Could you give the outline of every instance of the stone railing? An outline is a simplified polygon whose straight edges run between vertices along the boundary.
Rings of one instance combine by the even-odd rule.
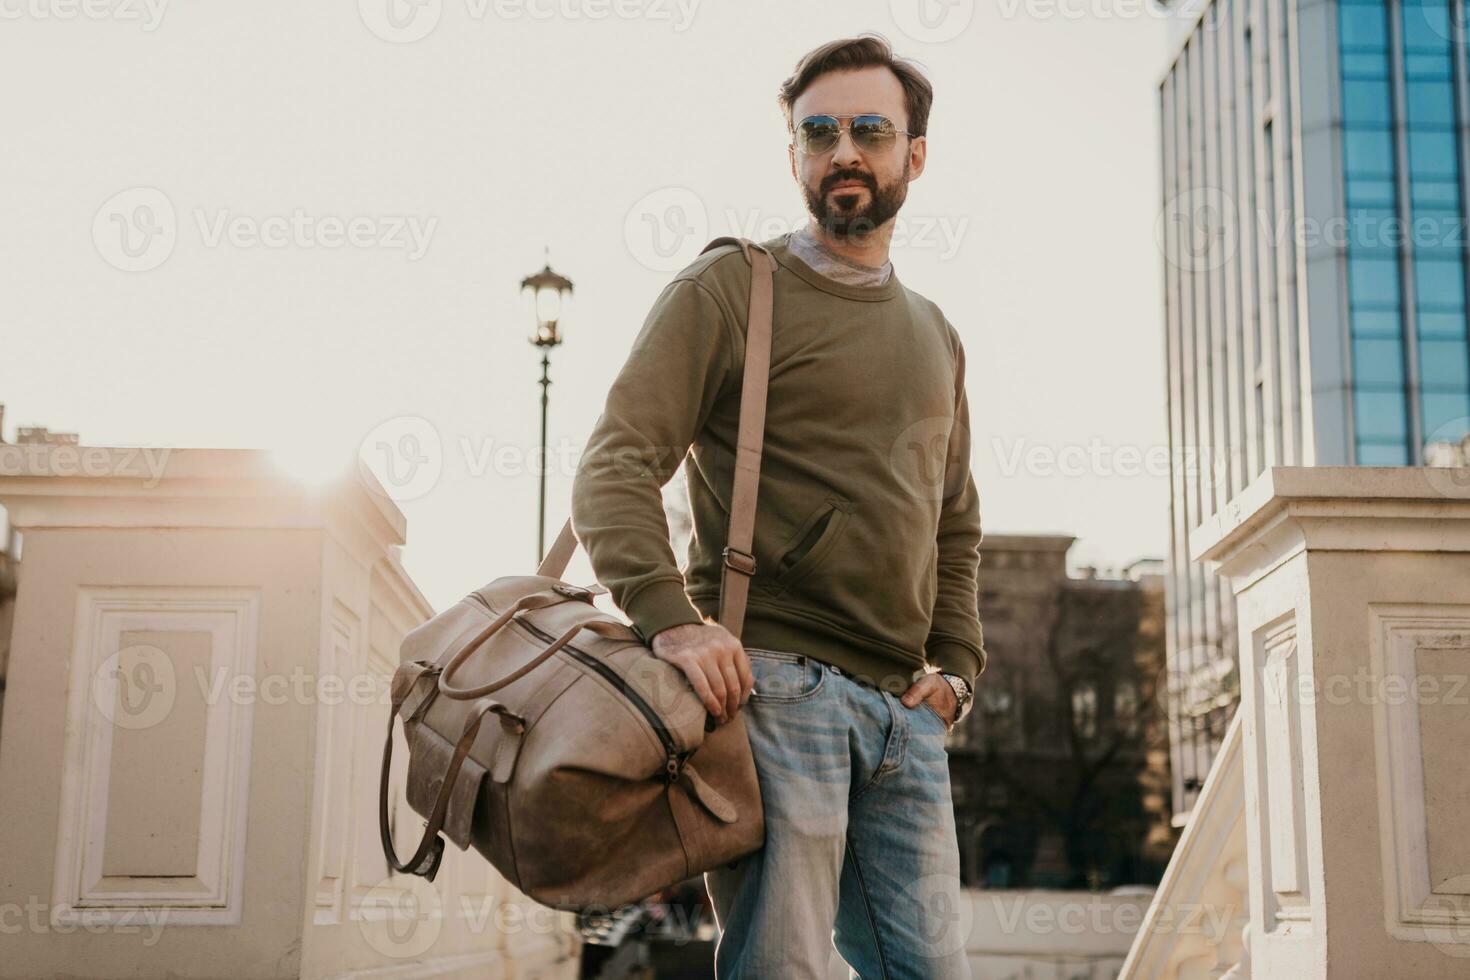
[[[1461,978],[1470,975],[1470,837],[1463,832],[1470,803],[1465,757],[1470,741],[1470,470],[1459,468],[1273,467],[1192,536],[1192,559],[1215,562],[1236,593],[1242,699],[1232,738],[1239,743],[1217,764],[1157,899],[1156,913],[1231,900],[1210,896],[1218,883],[1240,893],[1249,912],[1248,963],[1223,943],[1183,960],[1184,941],[1142,929],[1125,970],[1126,976],[1346,978]],[[1236,823],[1243,824],[1247,874],[1240,876],[1237,862]]]
[[[1125,980],[1169,980],[1227,976],[1238,978],[1248,977],[1244,944],[1247,925],[1247,855],[1245,833],[1241,719],[1238,713],[1229,727],[1192,813],[1119,976]]]
[[[434,884],[387,874],[376,821],[378,771],[387,714],[386,689],[404,634],[433,613],[397,560],[405,535],[404,517],[371,476],[356,470],[315,488],[287,478],[259,451],[113,449],[71,446],[0,456],[0,502],[24,537],[0,746],[0,925],[5,926],[0,976],[179,977],[475,976],[576,977],[575,919],[522,897],[478,855],[450,849]],[[422,826],[398,793],[395,823],[405,840]]]

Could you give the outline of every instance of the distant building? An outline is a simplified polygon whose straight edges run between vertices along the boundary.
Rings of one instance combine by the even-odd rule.
[[[3,708],[8,667],[21,544],[19,536],[11,526],[4,508],[0,506],[0,714]],[[14,445],[77,445],[80,439],[76,433],[52,433],[43,426],[18,427]],[[5,445],[4,426],[5,405],[0,402],[0,445]]]
[[[1282,0],[1191,0],[1176,5],[1168,67],[1159,88],[1162,178],[1159,236],[1164,258],[1168,425],[1173,463],[1167,610],[1176,819],[1187,817],[1239,698],[1234,598],[1226,585],[1190,558],[1190,534],[1270,466],[1463,466],[1470,429],[1470,337],[1466,314],[1466,189],[1470,120],[1463,0],[1351,0],[1306,4]]]
[[[1140,560],[1114,576],[1089,568],[1082,579],[1069,576],[1065,564],[1072,536],[991,534],[982,540],[979,610],[990,660],[979,681],[975,708],[950,737],[951,770],[964,882],[969,887],[1098,887],[1157,882],[1175,842],[1170,824],[1165,716],[1157,694],[1165,666],[1161,561]]]

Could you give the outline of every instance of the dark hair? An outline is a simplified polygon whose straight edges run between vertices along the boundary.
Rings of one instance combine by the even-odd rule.
[[[878,66],[887,67],[898,77],[904,88],[909,131],[917,136],[925,135],[933,94],[932,85],[915,63],[895,55],[890,44],[882,35],[870,32],[829,42],[809,52],[799,60],[793,73],[782,83],[778,96],[778,103],[785,115],[789,132],[794,130],[792,107],[797,99],[819,76],[832,72]]]

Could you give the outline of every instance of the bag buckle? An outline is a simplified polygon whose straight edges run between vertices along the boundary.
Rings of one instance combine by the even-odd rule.
[[[590,589],[564,583],[557,583],[551,587],[553,591],[568,598],[592,603],[594,594]]]
[[[756,568],[756,559],[753,554],[727,545],[722,552],[723,561],[725,566],[749,577],[754,575]]]

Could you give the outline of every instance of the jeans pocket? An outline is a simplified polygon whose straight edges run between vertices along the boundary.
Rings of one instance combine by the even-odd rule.
[[[754,688],[750,696],[750,703],[786,703],[804,701],[815,696],[823,687],[827,672],[820,663],[804,655],[753,648],[745,648],[754,680]]]
[[[940,714],[927,700],[920,703],[920,707],[925,710],[936,719],[938,720],[947,732],[950,726],[948,722]]]

